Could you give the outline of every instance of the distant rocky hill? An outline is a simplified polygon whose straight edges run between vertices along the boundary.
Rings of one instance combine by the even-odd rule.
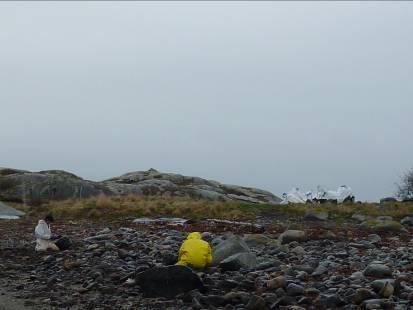
[[[129,194],[144,195],[156,195],[188,197],[221,201],[241,201],[253,203],[259,203],[278,204],[282,199],[267,191],[254,188],[224,184],[211,180],[171,173],[164,173],[153,170],[132,172],[100,182],[96,182],[85,180],[69,172],[58,170],[51,170],[35,172],[6,168],[0,168],[0,200],[7,201],[23,202],[34,204],[45,201],[73,198],[86,198],[102,194],[109,195],[125,195]]]

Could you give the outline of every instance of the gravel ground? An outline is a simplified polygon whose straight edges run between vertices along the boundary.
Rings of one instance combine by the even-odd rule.
[[[246,309],[257,310],[264,309],[411,309],[413,298],[413,268],[412,229],[399,233],[385,232],[377,234],[358,229],[354,224],[338,228],[332,223],[299,223],[303,233],[289,232],[280,235],[286,228],[267,219],[259,225],[239,225],[232,223],[211,224],[195,223],[182,227],[163,225],[136,225],[131,221],[103,222],[99,223],[81,222],[56,223],[52,228],[54,233],[67,235],[73,242],[72,249],[62,252],[35,253],[34,248],[33,231],[36,221],[29,219],[13,221],[0,221],[0,233],[2,237],[0,245],[0,309]],[[231,268],[222,263],[197,274],[205,285],[206,292],[194,291],[171,298],[147,298],[141,286],[125,284],[128,278],[135,278],[152,268],[170,265],[176,262],[176,252],[189,231],[208,231],[215,250],[233,244],[240,246],[249,253],[246,265],[232,262]],[[177,288],[183,283],[173,283]]]

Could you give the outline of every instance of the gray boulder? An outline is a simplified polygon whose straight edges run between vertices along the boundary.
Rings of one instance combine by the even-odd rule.
[[[247,244],[238,236],[233,236],[223,241],[216,246],[213,250],[213,265],[217,265],[227,258],[235,254],[250,252],[250,250]]]
[[[247,269],[251,269],[256,267],[257,263],[256,255],[250,252],[244,252],[242,253],[238,253],[231,256],[225,259],[220,262],[219,267],[224,271],[236,271],[242,268]]]

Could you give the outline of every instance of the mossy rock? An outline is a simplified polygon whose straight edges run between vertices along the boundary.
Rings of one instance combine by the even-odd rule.
[[[371,230],[378,232],[398,232],[406,230],[404,228],[399,222],[391,220],[391,221],[370,220],[369,220],[365,222],[363,222],[360,226],[363,228]]]

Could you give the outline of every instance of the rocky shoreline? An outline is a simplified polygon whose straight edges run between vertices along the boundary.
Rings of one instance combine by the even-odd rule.
[[[1,278],[0,287],[8,290],[7,299],[20,301],[16,304],[32,309],[335,309],[410,309],[413,301],[413,242],[411,229],[398,233],[372,233],[349,225],[345,229],[326,223],[308,223],[301,230],[288,230],[279,223],[245,226],[229,223],[209,225],[193,222],[178,226],[149,223],[134,223],[130,220],[107,223],[56,223],[54,230],[59,233],[68,235],[75,243],[70,251],[39,253],[34,253],[33,234],[34,221],[27,219],[15,221],[0,221],[0,231],[2,238],[0,256]],[[206,288],[205,292],[193,291],[170,298],[146,298],[141,287],[126,280],[153,267],[171,265],[176,261],[176,254],[188,231],[194,230],[208,231],[216,252],[225,243],[233,245],[238,242],[244,257],[251,257],[248,261],[232,258],[230,264],[220,264],[197,273]]]

